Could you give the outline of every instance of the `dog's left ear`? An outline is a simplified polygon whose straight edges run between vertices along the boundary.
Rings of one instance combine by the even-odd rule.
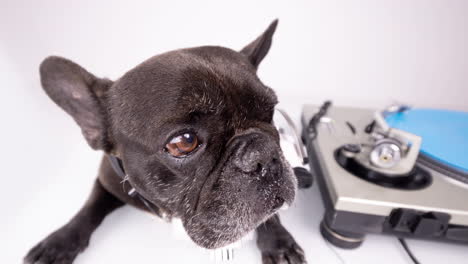
[[[271,47],[272,39],[274,33],[276,29],[278,23],[278,19],[275,19],[269,26],[262,35],[261,35],[255,40],[242,49],[241,53],[247,56],[251,63],[257,68],[260,63],[266,55]]]
[[[41,82],[45,91],[54,102],[72,116],[81,129],[84,136],[90,146],[94,149],[99,150],[110,151],[112,145],[109,139],[107,112],[105,101],[105,94],[112,85],[112,81],[96,77],[77,64],[64,58],[55,56],[52,56],[45,59],[41,64],[40,68]]]

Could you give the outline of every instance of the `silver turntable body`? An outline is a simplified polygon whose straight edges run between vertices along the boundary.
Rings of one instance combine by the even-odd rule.
[[[401,237],[411,237],[468,243],[468,184],[441,173],[441,170],[435,170],[418,156],[421,139],[416,136],[400,131],[391,132],[385,124],[381,125],[389,137],[380,139],[368,131],[369,125],[379,121],[375,110],[350,107],[340,107],[332,106],[325,110],[316,123],[311,136],[311,120],[320,110],[319,106],[307,105],[303,107],[302,121],[303,129],[302,136],[308,152],[311,167],[315,172],[326,210],[321,226],[322,235],[335,245],[345,248],[355,248],[361,244],[366,233],[386,233]],[[410,140],[400,151],[390,140],[400,136]],[[375,144],[376,140],[386,141],[383,144]],[[405,141],[398,138],[398,142]]]

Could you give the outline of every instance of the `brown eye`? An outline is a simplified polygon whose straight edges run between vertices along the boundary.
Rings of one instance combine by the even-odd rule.
[[[198,139],[196,135],[192,133],[185,133],[183,134],[175,137],[171,139],[171,140],[168,144],[167,143],[165,148],[172,156],[176,157],[180,157],[184,156],[188,154],[197,148],[198,144]]]

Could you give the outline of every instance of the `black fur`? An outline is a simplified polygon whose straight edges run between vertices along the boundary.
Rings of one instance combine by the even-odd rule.
[[[116,156],[122,160],[130,182],[140,194],[171,217],[180,217],[187,232],[194,242],[205,248],[218,248],[234,242],[263,223],[276,231],[271,233],[259,227],[259,245],[264,254],[272,257],[264,257],[264,262],[270,259],[277,260],[276,255],[284,256],[292,263],[303,263],[303,253],[286,230],[281,227],[278,216],[266,222],[284,203],[292,204],[296,191],[297,182],[289,165],[285,160],[279,146],[279,136],[272,123],[274,107],[277,102],[276,94],[257,78],[256,69],[269,50],[277,22],[275,20],[264,33],[240,52],[225,48],[209,46],[172,51],[153,57],[139,65],[114,82],[96,77],[71,61],[58,57],[48,57],[40,67],[41,78],[44,89],[53,100],[76,120],[91,147]],[[45,239],[29,252],[25,259],[29,263],[36,261],[47,263],[71,263],[77,254],[85,248],[91,234],[104,217],[123,202],[147,210],[139,201],[128,196],[122,189],[121,181],[104,157],[98,180],[91,196],[85,206],[72,221]],[[187,132],[196,133],[201,144],[194,152],[184,158],[175,158],[165,151],[165,146],[172,137]],[[267,245],[277,242],[286,246],[275,248]]]

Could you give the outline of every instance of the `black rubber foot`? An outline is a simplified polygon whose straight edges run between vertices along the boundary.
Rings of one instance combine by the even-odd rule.
[[[334,246],[345,249],[354,249],[360,246],[364,240],[364,234],[357,234],[348,232],[338,231],[334,230],[327,225],[325,221],[322,221],[320,225],[320,231],[323,237]]]
[[[299,189],[303,189],[310,188],[313,184],[313,175],[306,169],[302,167],[297,167],[293,168],[295,174],[298,182],[298,187]]]

